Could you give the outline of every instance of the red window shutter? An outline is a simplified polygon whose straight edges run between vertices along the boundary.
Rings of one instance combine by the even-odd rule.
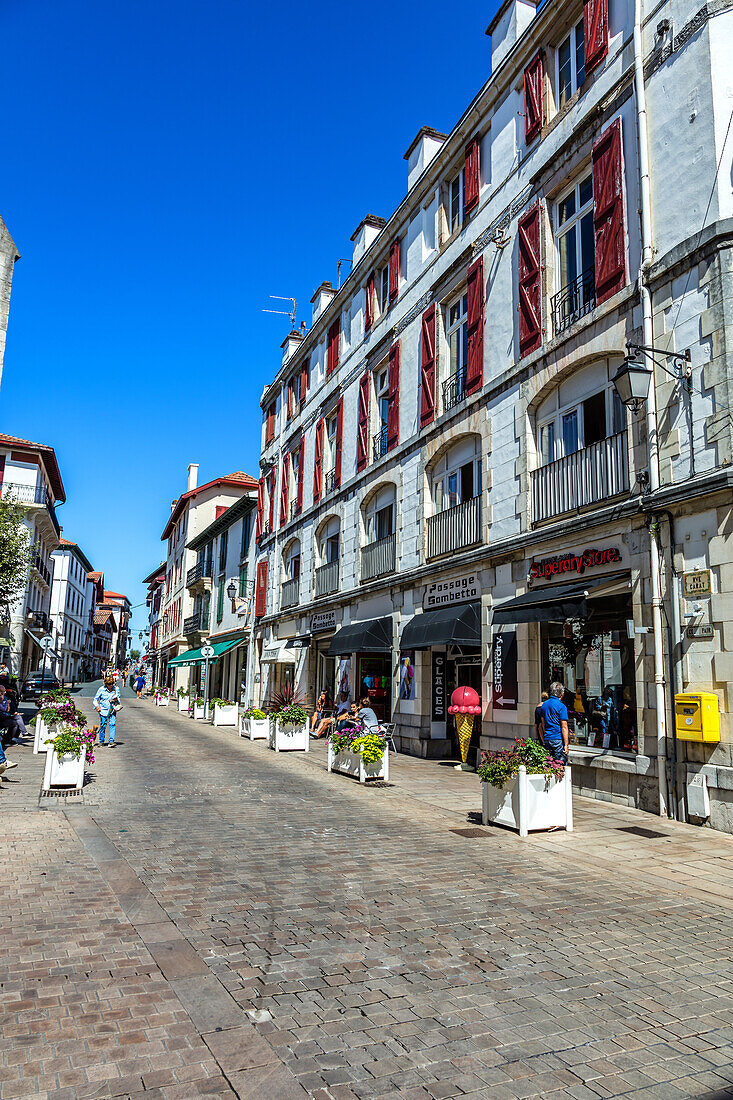
[[[340,487],[342,474],[342,447],[343,425],[343,394],[339,399],[337,407],[337,425],[335,447],[334,472],[334,484],[336,488]]]
[[[584,29],[585,71],[587,76],[608,53],[608,0],[585,0],[584,7]]]
[[[266,444],[269,444],[274,439],[275,431],[275,404],[273,403],[267,408],[266,417]]]
[[[388,290],[389,302],[391,303],[397,298],[399,291],[400,246],[399,237],[391,243],[389,258],[388,281]]]
[[[420,411],[420,427],[424,428],[434,420],[435,412],[435,320],[436,308],[434,304],[422,315],[421,378]]]
[[[519,220],[518,227],[519,251],[519,338],[520,356],[524,356],[541,345],[542,339],[541,314],[540,218],[540,210],[538,202]]]
[[[265,477],[260,477],[258,483],[257,509],[256,516],[256,540],[259,541],[262,536],[263,529],[264,513]]]
[[[373,325],[374,303],[374,283],[375,285],[374,271],[369,276],[367,281],[365,295],[365,320],[364,324],[365,332],[369,331]]]
[[[276,468],[273,464],[270,474],[269,497],[269,530],[271,533],[274,529],[275,523],[275,504],[276,482],[277,473],[276,472]]]
[[[282,465],[281,482],[280,517],[280,527],[282,527],[288,522],[288,506],[289,484],[290,458],[289,451],[283,455]]]
[[[595,265],[596,301],[601,303],[622,288],[627,282],[623,182],[624,184],[621,120],[617,119],[605,130],[594,144],[592,152],[595,238]]]
[[[255,607],[255,617],[262,617],[266,612],[268,563],[266,559],[257,563],[256,580]]]
[[[357,463],[357,471],[361,471],[366,467],[368,459],[369,406],[370,400],[370,374],[368,370],[362,377],[359,384],[358,407]]]
[[[299,400],[301,404],[305,403],[307,395],[309,362],[307,359],[301,366],[299,385]]]
[[[467,145],[465,151],[464,186],[464,212],[469,213],[478,205],[480,185],[480,147],[478,137],[474,137]]]
[[[314,504],[320,501],[322,489],[323,453],[324,423],[324,418],[321,418],[317,424],[315,438],[313,498]]]
[[[328,330],[327,343],[327,356],[326,377],[330,376],[333,371],[337,368],[339,361],[340,318],[337,318],[332,324]]]
[[[305,457],[305,438],[301,437],[299,452],[298,481],[297,487],[296,512],[298,514],[302,513],[303,501],[304,473]]]
[[[399,441],[399,408],[400,386],[400,343],[396,342],[390,349],[388,377],[388,414],[387,437],[387,451],[393,449]]]
[[[467,293],[468,300],[467,313],[467,363],[466,392],[470,395],[480,390],[483,385],[484,363],[484,294],[483,257],[479,257],[468,270]]]
[[[541,131],[544,120],[544,63],[542,50],[533,59],[526,68],[524,74],[525,137],[525,141],[528,145]]]

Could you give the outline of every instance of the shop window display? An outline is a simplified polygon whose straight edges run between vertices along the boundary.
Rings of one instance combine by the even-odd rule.
[[[391,656],[387,654],[358,654],[357,659],[357,673],[360,686],[360,696],[367,695],[370,700],[372,707],[380,721],[389,721],[391,709]]]

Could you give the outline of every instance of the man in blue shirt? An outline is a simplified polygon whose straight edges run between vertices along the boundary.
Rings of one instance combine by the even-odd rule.
[[[553,682],[550,686],[550,696],[542,705],[540,709],[541,718],[539,728],[540,738],[551,756],[556,760],[564,764],[568,763],[569,741],[569,718],[567,709],[562,700],[566,688],[559,682]]]
[[[114,707],[120,700],[119,691],[110,675],[109,676],[105,678],[103,686],[98,689],[93,701],[93,705],[100,715],[99,744],[104,746],[107,727],[109,723],[109,746],[114,748],[116,717]]]

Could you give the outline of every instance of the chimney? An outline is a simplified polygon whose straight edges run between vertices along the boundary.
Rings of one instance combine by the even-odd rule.
[[[302,341],[303,337],[302,333],[296,329],[293,329],[281,345],[282,351],[282,365],[284,366],[294,353]]]
[[[410,189],[438,152],[447,136],[431,127],[422,126],[413,141],[404,155],[404,159],[408,161],[408,190]]]
[[[324,281],[318,288],[311,299],[313,307],[313,315],[312,320],[314,324],[317,319],[324,311],[336,293],[330,281]]]
[[[171,503],[171,512],[172,514],[178,502],[176,498]]]
[[[386,219],[373,215],[367,215],[358,226],[351,238],[353,245],[353,265],[355,266],[359,260],[382,231],[386,223]]]
[[[486,31],[492,42],[492,72],[496,71],[505,58],[530,24],[536,13],[537,0],[504,0]]]
[[[197,480],[199,465],[193,463],[188,465],[188,483],[187,490],[190,491],[197,487]]]

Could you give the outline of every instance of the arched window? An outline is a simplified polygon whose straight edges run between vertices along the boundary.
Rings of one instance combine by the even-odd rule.
[[[333,516],[322,527],[319,532],[318,543],[318,552],[321,565],[330,564],[338,560],[340,553],[340,518]]]
[[[283,564],[283,581],[296,580],[300,577],[301,555],[300,541],[296,539],[290,542],[284,549],[282,560]]]
[[[395,485],[385,485],[372,495],[364,510],[366,544],[383,540],[394,534],[395,528],[396,491]]]
[[[435,513],[444,511],[481,495],[482,487],[482,467],[480,449],[480,438],[476,436],[468,436],[459,440],[448,449],[435,465],[432,472],[432,498]]]
[[[610,380],[608,367],[605,360],[575,372],[555,389],[538,408],[536,416],[539,465],[543,466],[568,456],[625,430],[626,426],[625,410]]]

